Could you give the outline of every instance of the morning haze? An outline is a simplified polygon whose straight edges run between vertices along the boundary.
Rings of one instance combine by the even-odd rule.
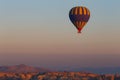
[[[120,1],[119,0],[113,1],[115,0],[99,0],[101,1],[93,0],[82,0],[78,1],[72,0],[74,1],[64,0],[35,0],[37,1],[29,0],[22,0],[18,1],[14,0],[1,0],[0,3],[0,65],[6,65],[25,64],[29,65],[38,66],[54,69],[63,69],[67,67],[75,68],[76,66],[79,67],[116,67],[120,66],[119,62],[117,61],[120,61],[120,35],[120,23],[119,25],[120,17],[120,8],[119,10],[120,4],[119,6]],[[70,22],[68,14],[69,14],[69,11],[72,7],[80,5],[78,6],[84,6],[88,7],[91,12],[91,16],[89,21],[83,30],[81,34],[78,34],[77,31],[72,23]]]

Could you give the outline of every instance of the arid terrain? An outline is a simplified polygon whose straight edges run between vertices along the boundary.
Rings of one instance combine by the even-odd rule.
[[[69,71],[51,71],[47,69],[43,68],[33,67],[22,64],[21,65],[9,66],[1,66],[0,69],[0,80],[120,80],[120,75],[119,73],[113,74],[99,74],[87,72],[79,71],[81,72],[77,71],[79,72]]]
[[[90,73],[80,72],[52,72],[38,73],[15,73],[11,72],[13,73],[8,73],[0,72],[0,80],[120,80],[120,75],[118,74],[102,74],[104,75]]]

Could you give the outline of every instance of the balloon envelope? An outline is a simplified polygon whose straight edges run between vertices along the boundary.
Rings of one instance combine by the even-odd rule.
[[[78,7],[74,7],[70,10],[69,15],[69,17],[72,23],[74,24],[78,31],[78,33],[81,33],[81,31],[85,25],[88,21],[90,17],[90,12],[86,7],[80,6],[76,6]]]

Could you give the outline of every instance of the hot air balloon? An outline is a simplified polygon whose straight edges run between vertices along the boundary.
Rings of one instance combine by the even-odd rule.
[[[78,7],[74,7],[70,10],[69,15],[69,17],[71,21],[77,29],[79,34],[80,32],[81,34],[81,31],[88,21],[90,17],[90,12],[86,7],[80,6],[76,6]]]

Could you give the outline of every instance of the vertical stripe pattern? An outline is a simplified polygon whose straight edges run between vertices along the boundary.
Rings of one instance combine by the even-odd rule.
[[[69,15],[71,21],[80,32],[81,30],[85,25],[88,21],[90,17],[90,12],[86,7],[78,6],[79,7],[75,7],[70,10]]]

